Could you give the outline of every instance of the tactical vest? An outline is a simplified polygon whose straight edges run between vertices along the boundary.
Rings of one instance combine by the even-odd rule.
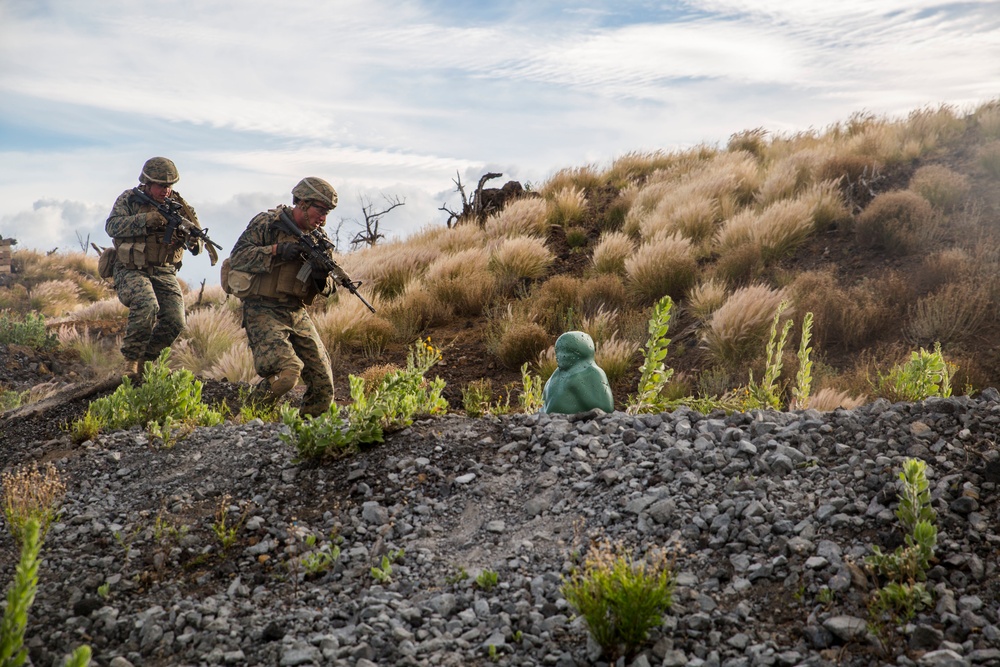
[[[171,265],[178,267],[182,261],[184,245],[175,244],[167,245],[162,242],[162,233],[160,234],[150,234],[138,237],[128,237],[124,239],[113,239],[118,261],[127,268],[140,270],[153,266]]]
[[[299,280],[299,275],[306,263],[299,259],[284,261],[274,259],[271,270],[267,273],[251,273],[234,270],[228,264],[228,259],[223,264],[223,287],[230,293],[240,298],[257,297],[295,304],[311,305],[319,291],[313,279],[305,275],[303,280]],[[279,231],[275,243],[296,242],[296,237]]]

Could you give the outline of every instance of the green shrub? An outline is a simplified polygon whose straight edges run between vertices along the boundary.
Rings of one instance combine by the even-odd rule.
[[[538,374],[534,374],[529,371],[529,365],[526,361],[520,368],[522,383],[522,390],[519,397],[519,401],[521,408],[524,413],[531,413],[538,412],[543,406],[543,395],[544,383]]]
[[[936,343],[932,353],[923,348],[911,353],[910,360],[903,364],[896,364],[887,375],[879,372],[879,378],[873,388],[877,394],[894,402],[901,401],[915,402],[930,397],[951,397],[951,387],[950,380],[957,367],[945,360],[941,351],[940,343]]]
[[[0,344],[14,344],[27,346],[36,349],[40,349],[54,346],[56,341],[55,336],[48,334],[46,329],[44,316],[36,313],[29,313],[20,319],[6,311],[0,313]]]
[[[662,391],[673,374],[673,369],[666,367],[664,362],[670,341],[666,336],[669,329],[670,316],[673,302],[669,296],[664,296],[657,303],[654,309],[653,317],[649,320],[648,329],[649,336],[645,346],[645,353],[637,395],[628,397],[626,411],[630,414],[661,412],[666,408]]]
[[[872,546],[872,554],[864,561],[874,575],[888,581],[886,585],[875,591],[869,602],[869,625],[878,634],[886,634],[888,629],[913,618],[916,612],[933,604],[932,596],[923,583],[936,549],[937,539],[936,514],[931,505],[931,499],[925,461],[910,458],[904,461],[899,477],[903,485],[895,514],[905,531],[905,544],[891,553],[883,553],[877,545]]]
[[[482,378],[468,383],[462,390],[463,406],[467,416],[477,418],[486,415],[495,415],[506,414],[510,412],[510,397],[509,392],[505,401],[498,396],[494,403],[494,393],[491,380],[487,378]]]
[[[334,403],[329,410],[319,415],[302,417],[296,408],[284,407],[281,413],[283,423],[289,427],[289,432],[281,434],[281,439],[294,446],[303,458],[339,457],[354,453],[360,445],[383,442],[385,431],[399,430],[411,424],[415,416],[420,414],[437,415],[447,411],[447,401],[441,396],[446,383],[439,378],[429,382],[424,379],[424,374],[441,359],[440,350],[427,341],[417,340],[408,354],[407,367],[386,374],[376,387],[366,391],[364,378],[349,375],[350,392],[353,402],[344,410]]]
[[[663,552],[653,553],[651,561],[635,561],[620,544],[615,548],[604,542],[592,549],[582,569],[574,571],[561,587],[566,600],[585,620],[591,636],[611,661],[623,655],[628,661],[646,639],[649,631],[662,623],[664,614],[671,606],[675,579],[672,566]]]
[[[91,402],[84,417],[73,424],[71,430],[78,435],[87,432],[95,427],[99,430],[116,430],[138,425],[145,427],[155,437],[161,437],[165,443],[171,442],[173,430],[180,427],[207,426],[220,424],[223,420],[222,415],[201,401],[202,383],[188,370],[170,371],[168,365],[170,348],[165,348],[157,360],[145,362],[142,384],[134,388],[130,377],[123,378],[122,383],[113,394]]]

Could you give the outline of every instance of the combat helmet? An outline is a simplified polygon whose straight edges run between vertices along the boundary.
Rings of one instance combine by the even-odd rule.
[[[139,179],[142,184],[156,183],[166,185],[172,185],[179,181],[179,174],[175,165],[170,159],[163,157],[154,157],[147,160],[144,164]]]
[[[332,209],[336,207],[338,202],[338,195],[334,188],[326,181],[317,177],[305,177],[292,189],[291,193],[296,200],[309,201],[315,201],[323,204]]]

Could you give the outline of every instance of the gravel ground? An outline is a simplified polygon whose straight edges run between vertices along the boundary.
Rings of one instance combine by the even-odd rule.
[[[678,585],[673,608],[639,655],[620,665],[1000,665],[1000,603],[997,578],[1000,394],[989,389],[980,396],[891,405],[883,400],[853,411],[699,415],[688,411],[635,417],[620,413],[575,416],[517,415],[496,419],[441,418],[421,421],[357,456],[319,465],[295,461],[295,451],[279,438],[282,426],[258,422],[197,429],[169,450],[152,446],[140,430],[112,433],[78,446],[51,432],[24,441],[5,437],[0,463],[5,470],[29,461],[53,461],[69,487],[61,518],[48,535],[27,637],[32,665],[58,664],[80,642],[94,647],[94,665],[555,665],[606,665],[559,590],[564,577],[595,538],[622,542],[641,554],[663,545],[677,552]],[[926,460],[940,532],[937,558],[928,576],[935,603],[879,642],[864,627],[870,582],[860,565],[874,543],[890,550],[903,540],[894,513],[900,463],[909,456]],[[6,530],[0,532],[0,572],[13,573],[17,552]],[[474,581],[484,569],[498,572],[498,586],[484,591]],[[372,576],[384,557],[398,556],[384,582]],[[235,532],[231,545],[219,538],[220,515]],[[339,557],[320,567],[336,545]]]

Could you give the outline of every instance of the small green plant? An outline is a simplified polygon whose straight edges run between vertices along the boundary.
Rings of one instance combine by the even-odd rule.
[[[521,642],[523,637],[523,632],[520,630],[516,630],[512,635],[512,639],[515,643],[519,643]]]
[[[12,390],[4,389],[0,391],[0,412],[17,408],[24,404],[30,395],[30,391],[24,391],[20,392]]]
[[[392,581],[392,564],[402,558],[406,552],[401,549],[396,550],[390,550],[387,554],[382,556],[379,566],[373,566],[370,571],[373,578],[380,583],[388,583]]]
[[[899,476],[902,486],[895,515],[906,532],[904,536],[905,544],[891,553],[885,553],[876,545],[872,547],[872,555],[866,559],[866,564],[876,577],[887,581],[886,585],[876,590],[869,601],[869,628],[883,639],[891,637],[889,629],[896,626],[900,620],[911,620],[916,612],[931,605],[933,597],[924,584],[937,544],[936,514],[932,508],[929,486],[926,475],[926,463],[920,459],[905,459]]]
[[[142,385],[134,387],[129,377],[123,378],[122,383],[113,394],[91,402],[84,417],[74,422],[70,429],[74,437],[82,437],[103,429],[122,429],[137,425],[145,427],[153,437],[159,437],[168,445],[172,440],[175,429],[197,425],[209,426],[221,424],[223,419],[221,414],[211,409],[201,401],[202,384],[188,370],[170,371],[168,364],[170,349],[166,347],[156,361],[145,362]]]
[[[241,386],[238,393],[240,406],[238,419],[240,423],[246,423],[258,419],[266,423],[272,423],[281,421],[282,409],[288,403],[283,401],[258,401],[251,398],[252,390],[245,386]]]
[[[498,651],[497,646],[493,644],[489,644],[487,654],[488,652],[488,657],[491,661],[496,662],[499,660],[499,655]]]
[[[591,636],[611,661],[623,656],[628,660],[634,656],[639,646],[646,640],[649,631],[662,623],[664,613],[670,608],[675,581],[673,564],[662,551],[650,554],[650,560],[635,561],[622,545],[615,547],[606,542],[593,546],[582,568],[575,570],[561,587],[566,600],[585,620]]]
[[[339,559],[341,552],[339,546],[333,545],[331,547],[309,552],[301,557],[301,563],[307,575],[314,576],[329,569],[335,561]]]
[[[57,517],[60,504],[65,493],[65,487],[54,467],[50,464],[43,469],[34,466],[3,474],[2,479],[3,508],[8,529],[21,551],[14,578],[7,595],[7,604],[0,625],[0,665],[15,667],[25,664],[28,651],[23,645],[27,624],[28,612],[36,597],[41,547],[48,530]],[[76,667],[87,667],[91,656],[90,647],[83,645],[75,651],[64,664]]]
[[[786,301],[782,301],[779,305],[773,318],[768,341],[765,349],[766,359],[763,380],[759,384],[754,381],[752,371],[746,386],[733,392],[727,397],[736,403],[742,411],[753,409],[770,409],[781,410],[782,403],[777,384],[782,368],[782,354],[792,324],[791,320],[786,321],[778,337],[778,327],[781,315],[788,305]]]
[[[645,354],[636,396],[628,398],[626,411],[630,414],[661,412],[665,410],[667,404],[661,393],[675,371],[666,367],[664,362],[670,341],[666,336],[669,328],[670,314],[674,301],[668,296],[664,296],[655,304],[653,316],[649,321],[648,328],[649,335],[645,347]]]
[[[499,578],[498,572],[489,569],[485,569],[476,577],[475,584],[481,589],[485,591],[490,591],[498,584]]]
[[[455,573],[446,576],[445,580],[447,584],[453,585],[459,583],[468,579],[469,575],[464,567],[459,567]]]
[[[107,600],[110,596],[110,584],[106,582],[98,586],[97,592],[98,596],[105,600]]]
[[[121,531],[114,531],[113,536],[116,542],[123,551],[125,560],[130,560],[131,556],[131,545],[134,540],[142,530],[142,525],[136,525],[131,533],[124,533]]]
[[[836,594],[832,589],[827,586],[822,586],[818,592],[816,600],[821,604],[828,606],[834,602],[836,598]]]
[[[425,380],[424,374],[441,359],[441,351],[428,340],[416,342],[409,352],[406,368],[386,374],[375,388],[366,391],[364,379],[352,375],[348,377],[353,403],[343,410],[335,404],[326,412],[314,417],[300,415],[298,410],[284,405],[281,409],[281,420],[290,430],[280,435],[281,439],[294,446],[303,458],[339,457],[354,453],[360,445],[383,442],[385,430],[398,430],[410,425],[417,414],[436,415],[446,413],[448,405],[442,394],[446,384],[440,378],[430,381]]]
[[[878,381],[874,386],[876,393],[892,401],[916,402],[929,397],[951,397],[951,378],[957,368],[945,360],[941,351],[940,343],[935,343],[933,353],[923,348],[911,353],[910,361],[894,366],[888,374],[879,373]]]
[[[38,582],[38,570],[42,543],[41,526],[37,518],[32,517],[25,520],[20,527],[20,538],[21,548],[20,559],[16,568],[14,581],[8,593],[6,609],[0,627],[0,665],[25,665],[28,650],[22,646],[27,625],[28,610],[34,601]]]
[[[492,385],[492,381],[487,377],[469,382],[463,390],[463,406],[466,412],[467,416],[475,418],[487,415],[501,415],[510,413],[510,387],[507,388],[506,400],[497,396],[495,402]]]
[[[524,363],[520,369],[522,381],[522,391],[519,397],[520,407],[524,413],[531,413],[538,412],[543,406],[543,394],[544,384],[539,375],[530,372],[528,363]]]
[[[0,313],[0,344],[13,344],[22,345],[36,349],[52,347],[56,344],[56,337],[47,333],[44,316],[36,313],[28,313],[23,319],[19,319],[6,310]]]
[[[219,541],[223,551],[228,551],[237,541],[237,535],[245,520],[248,512],[244,512],[235,525],[231,525],[228,520],[230,495],[225,494],[221,499],[215,515],[215,520],[212,525],[213,532]]]
[[[803,318],[799,349],[797,354],[798,364],[795,387],[792,392],[792,406],[805,410],[808,406],[812,382],[812,361],[810,356],[812,349],[809,345],[811,338],[813,319],[813,312],[807,312]]]

